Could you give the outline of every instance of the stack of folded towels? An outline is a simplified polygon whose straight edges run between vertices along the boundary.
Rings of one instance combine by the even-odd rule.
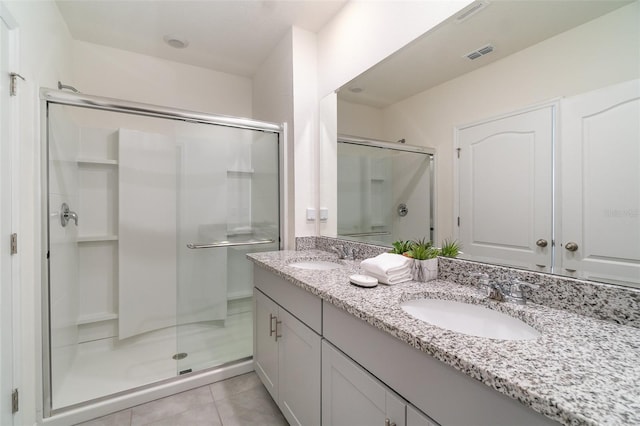
[[[398,254],[384,253],[373,258],[365,259],[360,264],[366,275],[376,278],[379,282],[390,285],[412,280],[412,274],[411,268],[413,263],[413,259]]]

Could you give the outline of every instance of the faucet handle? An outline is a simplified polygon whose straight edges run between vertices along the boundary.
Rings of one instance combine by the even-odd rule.
[[[490,281],[488,274],[484,273],[471,273],[470,277],[474,278],[478,278],[478,283],[475,285],[483,292],[486,297],[493,298],[497,298],[497,286]]]
[[[530,283],[517,279],[513,279],[511,283],[508,296],[513,301],[518,304],[525,304],[527,299],[523,291],[523,287],[527,287],[531,289],[538,289],[540,286],[537,284]]]
[[[331,245],[330,250],[337,254],[339,259],[344,259],[346,256],[346,251],[343,245],[337,245],[336,246],[332,246]]]
[[[513,279],[511,285],[512,290],[515,291],[521,291],[523,287],[527,287],[531,289],[536,289],[540,288],[540,285],[527,282],[517,279]]]
[[[490,283],[488,274],[484,273],[470,273],[469,276],[473,278],[478,278],[478,286],[488,286],[492,285]]]

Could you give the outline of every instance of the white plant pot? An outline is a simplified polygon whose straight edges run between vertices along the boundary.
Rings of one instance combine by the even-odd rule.
[[[438,261],[437,257],[432,259],[420,260],[414,260],[413,267],[413,280],[421,282],[426,282],[434,280],[437,278],[438,268]]]

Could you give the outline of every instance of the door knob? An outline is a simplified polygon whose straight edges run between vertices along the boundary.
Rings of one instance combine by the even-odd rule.
[[[547,240],[543,239],[540,239],[536,241],[536,245],[539,247],[543,248],[547,246],[548,244]]]
[[[569,251],[574,252],[578,250],[578,244],[574,242],[569,242],[565,244],[565,248]]]

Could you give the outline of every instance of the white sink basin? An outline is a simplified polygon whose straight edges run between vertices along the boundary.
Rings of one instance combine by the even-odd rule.
[[[436,326],[464,334],[473,336],[506,340],[533,340],[540,336],[539,332],[522,321],[506,314],[477,305],[454,301],[434,299],[417,299],[401,303],[401,308],[411,316]]]
[[[335,262],[319,260],[312,260],[310,261],[301,261],[289,264],[288,266],[291,266],[297,268],[309,270],[328,270],[340,268],[344,265]]]

